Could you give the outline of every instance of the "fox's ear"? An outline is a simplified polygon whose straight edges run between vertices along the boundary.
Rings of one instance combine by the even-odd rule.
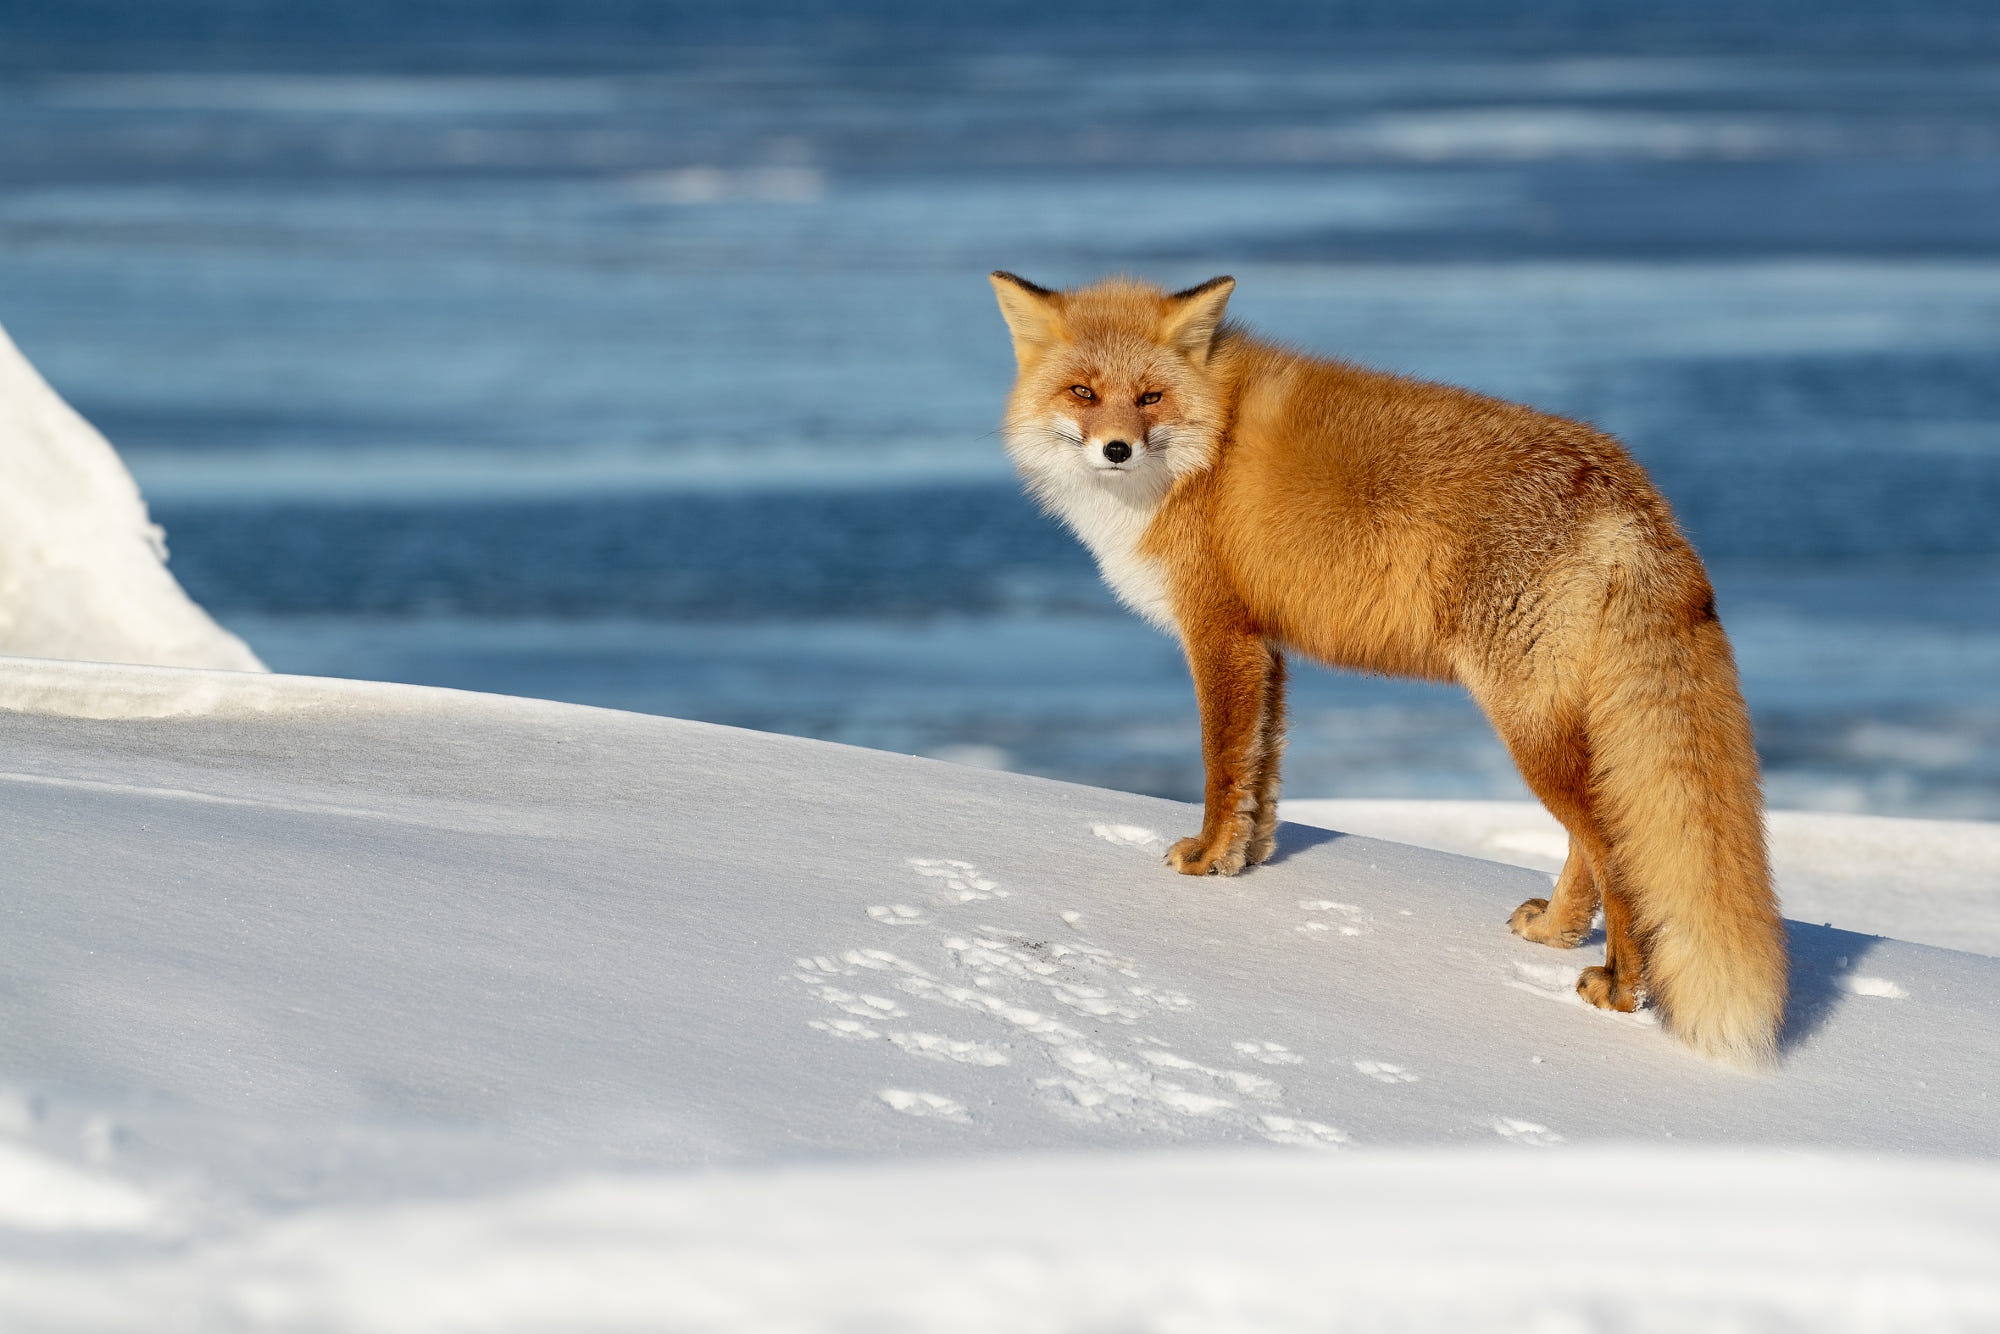
[[[1046,347],[1057,339],[1060,297],[1058,293],[1041,287],[1006,271],[994,271],[990,277],[1003,316],[1010,330],[1018,360],[1025,361],[1031,352]]]
[[[1163,343],[1198,361],[1206,361],[1216,331],[1221,322],[1227,302],[1235,286],[1234,277],[1220,276],[1192,288],[1172,294],[1168,299],[1170,308],[1162,326],[1160,338]]]

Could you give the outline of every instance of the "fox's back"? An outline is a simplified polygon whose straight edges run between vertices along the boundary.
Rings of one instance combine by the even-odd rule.
[[[1654,528],[1665,510],[1643,472],[1613,440],[1579,423],[1455,388],[1402,378],[1242,339],[1218,351],[1219,370],[1235,383],[1235,414],[1203,499],[1213,525],[1214,555],[1265,632],[1321,660],[1364,669],[1448,679],[1455,677],[1454,631],[1479,608],[1469,605],[1542,573],[1584,526],[1624,515]]]

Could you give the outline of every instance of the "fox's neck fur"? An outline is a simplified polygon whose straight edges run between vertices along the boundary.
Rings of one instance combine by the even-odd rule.
[[[1141,549],[1144,539],[1177,479],[1172,474],[1091,476],[1068,470],[1024,470],[1031,490],[1084,544],[1095,559],[1105,583],[1126,607],[1168,634],[1178,634],[1165,562]]]

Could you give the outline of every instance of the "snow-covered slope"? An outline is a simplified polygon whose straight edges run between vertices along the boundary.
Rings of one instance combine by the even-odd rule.
[[[1569,991],[1582,961],[1510,937],[1507,911],[1547,883],[1538,873],[1293,824],[1276,863],[1231,881],[1188,881],[1159,867],[1161,839],[1192,824],[1188,807],[1135,796],[674,720],[404,687],[80,664],[0,663],[7,910],[0,966],[0,1326],[182,1328],[1332,1328],[1397,1309],[1421,1327],[1523,1327],[1592,1312],[1750,1313],[1771,1328],[1977,1328],[2000,1310],[2000,960],[1795,923],[1796,1001],[1782,1070],[1754,1078],[1703,1064],[1642,1019],[1589,1011]],[[1868,1166],[1846,1154],[1942,1155],[1957,1167]]]
[[[242,641],[217,626],[183,591],[165,566],[160,530],[150,522],[135,482],[103,437],[58,396],[0,329],[0,505],[0,654],[257,671],[262,665]]]
[[[2000,823],[1924,820],[1772,810],[1768,817],[1773,865],[1787,917],[2000,957]],[[1559,871],[1567,851],[1567,834],[1540,805],[1526,802],[1339,799],[1295,799],[1282,804],[1286,818],[1308,824],[1547,871]]]

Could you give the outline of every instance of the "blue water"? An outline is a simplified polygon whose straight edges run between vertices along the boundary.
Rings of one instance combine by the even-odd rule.
[[[1785,805],[2000,818],[2000,38],[1939,8],[1899,25],[1860,5],[1815,29],[1770,4],[1738,23],[1511,27],[1505,40],[1432,41],[1376,15],[1344,41],[1335,15],[1295,43],[1204,29],[1190,10],[1158,53],[934,24],[903,46],[858,19],[821,44],[697,26],[702,47],[602,5],[586,31],[435,7],[404,44],[325,48],[269,18],[234,45],[113,26],[85,41],[50,18],[0,71],[0,324],[126,455],[168,531],[176,574],[276,667],[541,695],[783,730],[1187,797],[1200,788],[1193,705],[1176,648],[1115,609],[1075,544],[1021,501],[992,434],[1010,358],[983,274],[1003,266],[1049,284],[1129,269],[1175,285],[1235,273],[1237,316],[1297,343],[1578,414],[1620,434],[1653,471],[1712,565],[1754,707],[1773,800]],[[1449,689],[1302,672],[1288,782],[1294,794],[1518,795],[1519,782],[1475,711]],[[483,37],[447,59],[437,32]]]

